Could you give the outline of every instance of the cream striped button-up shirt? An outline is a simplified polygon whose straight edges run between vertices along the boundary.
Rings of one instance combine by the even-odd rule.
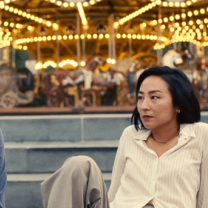
[[[203,123],[199,123],[191,124],[182,124],[180,127],[180,136],[177,145],[172,148],[159,157],[157,156],[155,152],[147,147],[145,142],[150,134],[151,130],[142,130],[136,131],[133,125],[126,128],[121,137],[114,164],[110,189],[108,194],[110,203],[110,208],[143,208],[151,199],[155,208],[208,208],[208,124]]]

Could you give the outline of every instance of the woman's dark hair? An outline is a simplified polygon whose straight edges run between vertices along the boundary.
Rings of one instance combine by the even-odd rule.
[[[161,78],[167,83],[169,87],[169,91],[171,92],[173,101],[173,105],[178,107],[180,109],[180,113],[178,113],[177,120],[178,124],[188,123],[192,123],[200,121],[200,106],[198,101],[194,93],[194,91],[191,83],[187,77],[182,71],[165,66],[163,67],[156,67],[150,68],[144,71],[140,76],[137,83],[136,92],[136,100],[138,100],[138,92],[143,81],[148,77],[153,75]],[[131,120],[131,123],[134,123],[136,129],[138,130],[139,128],[139,123],[143,129],[144,128],[145,128],[141,120],[137,107],[136,107],[133,112]]]

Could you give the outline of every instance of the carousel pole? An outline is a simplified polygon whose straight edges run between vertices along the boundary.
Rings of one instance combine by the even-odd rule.
[[[0,5],[0,33],[2,30],[2,6],[3,2],[1,0]],[[3,40],[2,41],[2,36],[0,36],[0,66],[2,61],[3,62],[2,52],[2,48],[1,44]]]
[[[15,51],[16,53],[15,46],[15,42],[16,36],[14,32],[11,34],[13,34],[12,37],[12,56],[11,60],[12,64],[12,67],[15,68]]]
[[[78,36],[77,43],[77,61],[79,67],[80,65],[80,59],[81,55],[80,46],[80,18],[78,12],[77,14],[77,32]]]
[[[116,48],[115,37],[115,33],[113,25],[114,25],[114,14],[112,14],[111,17],[111,27],[112,41],[112,56],[115,61],[116,59]]]
[[[158,8],[158,36],[157,43],[159,44],[161,43],[161,39],[160,39],[162,35],[161,26],[160,19],[161,21],[162,17],[161,5],[159,5]],[[157,65],[161,65],[162,64],[161,60],[162,62],[162,51],[163,53],[162,49],[158,49],[160,50],[157,50]]]
[[[172,24],[174,29],[173,34],[174,40],[173,45],[173,49],[176,50],[177,48],[176,42],[175,39],[176,41],[175,32],[175,19],[174,19]],[[174,12],[172,12],[172,16],[174,17]]]
[[[37,41],[37,61],[39,64],[40,60],[40,41]],[[40,72],[39,74],[40,69],[38,70],[37,71],[37,83],[36,94],[38,94],[38,89],[40,85]]]
[[[111,40],[112,36],[112,28],[111,30],[112,26],[112,21],[111,14],[108,19],[108,25],[110,29],[109,32],[110,30],[109,34],[108,45],[108,56],[111,61],[112,58],[112,38]],[[111,62],[109,64],[111,69]]]
[[[133,39],[129,38],[129,57],[132,58],[132,40]]]
[[[85,52],[86,48],[86,44],[85,40],[86,34],[86,32],[87,34],[86,29],[84,29],[84,38],[82,40],[82,55],[84,63],[86,60],[86,53]]]
[[[56,57],[57,65],[56,70],[59,70],[60,56],[60,52],[59,54],[60,48],[60,46],[58,36],[58,30],[59,29],[55,30],[56,34]]]

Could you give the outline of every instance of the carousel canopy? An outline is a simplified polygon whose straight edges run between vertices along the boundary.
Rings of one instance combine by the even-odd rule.
[[[28,50],[32,54],[33,58],[44,63],[50,63],[67,61],[75,66],[83,61],[89,56],[96,53],[101,53],[105,58],[118,59],[127,54],[131,56],[136,56],[136,54],[153,50],[160,50],[169,45],[181,42],[190,42],[200,47],[208,46],[207,28],[208,22],[208,1],[204,0],[175,1],[147,0],[95,0],[81,1],[59,0],[6,0],[0,1],[1,13],[1,30],[0,35],[2,40],[0,46],[4,48],[12,45],[14,49],[23,50]]]

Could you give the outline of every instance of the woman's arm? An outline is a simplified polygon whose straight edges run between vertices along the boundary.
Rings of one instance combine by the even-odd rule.
[[[200,182],[200,188],[198,193],[197,202],[197,208],[207,208],[208,206],[208,196],[207,198],[208,190],[208,153],[203,157],[200,170],[201,179]]]
[[[3,135],[0,129],[0,208],[4,208],[5,206],[5,189],[7,181],[6,169],[5,160],[4,144],[4,140]]]
[[[113,167],[111,182],[110,188],[108,194],[110,204],[114,199],[117,191],[119,187],[121,182],[121,178],[124,171],[126,160],[124,148],[125,146],[126,134],[125,129],[120,139],[118,148],[115,159]]]

